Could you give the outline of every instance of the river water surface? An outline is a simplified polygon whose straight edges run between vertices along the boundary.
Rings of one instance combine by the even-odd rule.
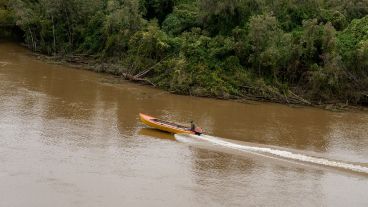
[[[118,206],[368,206],[368,114],[364,112],[349,112],[337,113],[311,108],[295,108],[274,104],[251,103],[245,104],[235,102],[173,95],[159,90],[126,82],[116,83],[118,79],[110,76],[46,63],[35,59],[26,49],[11,43],[0,43],[0,207],[16,207],[81,206],[85,207]],[[139,111],[183,124],[193,120],[211,135],[202,137],[175,136],[147,128],[140,123],[138,117]]]

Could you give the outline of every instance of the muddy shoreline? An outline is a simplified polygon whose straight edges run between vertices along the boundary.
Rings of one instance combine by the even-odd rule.
[[[54,64],[66,66],[73,68],[108,74],[113,76],[118,79],[127,80],[136,83],[152,87],[178,95],[190,96],[224,100],[229,100],[244,103],[248,103],[252,101],[263,103],[274,103],[286,105],[292,107],[312,107],[335,112],[342,112],[346,111],[357,112],[368,112],[368,107],[363,105],[357,105],[335,101],[331,101],[327,103],[320,102],[318,103],[304,99],[304,98],[294,94],[297,97],[293,99],[288,97],[282,99],[275,97],[265,97],[248,94],[242,97],[235,96],[221,97],[194,94],[179,93],[181,92],[167,90],[158,87],[147,78],[138,78],[122,71],[128,71],[120,65],[112,61],[99,60],[97,56],[85,55],[59,56],[51,56],[40,53],[30,51],[30,54],[39,60],[44,61],[50,64]],[[26,48],[23,44],[22,46]]]

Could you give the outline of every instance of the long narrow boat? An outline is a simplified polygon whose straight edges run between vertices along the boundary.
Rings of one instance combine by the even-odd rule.
[[[140,113],[140,118],[143,123],[153,128],[154,128],[167,132],[177,134],[181,133],[188,134],[197,134],[193,131],[191,131],[189,127],[187,127],[174,123],[173,123],[155,118],[144,114]]]

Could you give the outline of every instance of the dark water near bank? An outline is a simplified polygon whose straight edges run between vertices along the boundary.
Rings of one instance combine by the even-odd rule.
[[[244,104],[233,102],[172,95],[162,91],[125,82],[114,84],[117,79],[106,75],[43,63],[30,56],[27,50],[10,43],[0,43],[0,206],[8,207],[27,206],[41,207],[46,206],[206,206],[368,206],[368,173],[363,172],[368,166],[368,114],[351,112],[337,113],[310,108],[293,108],[281,105],[256,103]],[[226,138],[237,146],[269,149],[273,152],[280,151],[337,162],[350,167],[345,168],[300,160],[271,153],[266,155],[238,150],[230,145],[212,147],[210,141],[198,143],[183,139],[176,140],[174,136],[146,128],[138,120],[139,111],[165,119],[185,123],[194,120],[213,136]],[[354,166],[362,168],[360,173]]]

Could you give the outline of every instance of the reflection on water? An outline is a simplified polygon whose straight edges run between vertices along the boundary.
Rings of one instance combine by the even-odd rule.
[[[153,138],[169,140],[175,140],[174,135],[168,133],[164,133],[161,131],[156,129],[148,128],[142,128],[138,131],[138,135],[143,136],[150,137],[148,138]]]
[[[243,104],[232,102],[172,95],[158,90],[125,82],[116,85],[113,77],[56,65],[50,65],[34,59],[26,50],[13,44],[0,42],[0,201],[0,206],[165,206],[173,205],[178,206],[285,206],[366,206],[368,200],[365,195],[368,190],[367,177],[355,174],[289,163],[250,154],[242,156],[188,146],[175,141],[173,136],[146,127],[139,123],[138,113],[143,112],[162,118],[183,123],[193,120],[211,134],[236,140],[316,153],[339,160],[368,164],[368,115],[364,113],[335,113],[309,108],[296,109],[274,104]]]

